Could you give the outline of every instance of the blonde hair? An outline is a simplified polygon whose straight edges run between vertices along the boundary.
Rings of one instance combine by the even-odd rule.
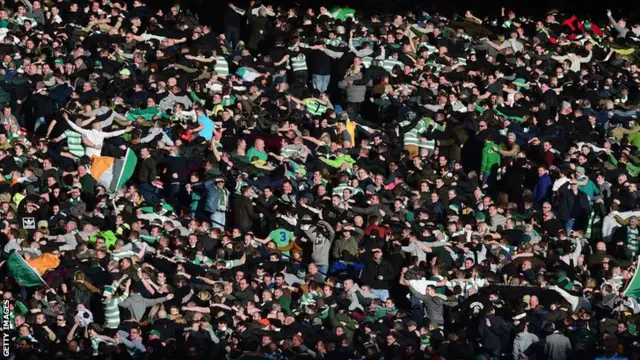
[[[359,75],[361,71],[360,67],[354,64],[350,66],[346,73],[346,77],[347,76]]]
[[[322,134],[320,137],[320,141],[324,142],[327,146],[330,146],[331,144],[331,138],[330,134],[325,132],[326,133],[322,133]]]

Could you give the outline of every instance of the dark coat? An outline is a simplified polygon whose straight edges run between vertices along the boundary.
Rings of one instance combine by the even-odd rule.
[[[253,226],[253,221],[259,218],[259,215],[255,211],[251,199],[245,196],[237,196],[233,201],[232,211],[235,226],[243,230],[250,230]]]

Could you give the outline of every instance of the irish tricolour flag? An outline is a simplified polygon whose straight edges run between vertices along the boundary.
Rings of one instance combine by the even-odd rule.
[[[124,159],[118,159],[111,157],[107,157],[97,156],[93,158],[91,166],[91,174],[98,183],[106,187],[108,192],[114,193],[124,185],[132,176],[137,164],[137,157],[131,149],[127,149]]]
[[[39,286],[45,283],[45,282],[40,275],[21,255],[14,251],[5,262],[9,272],[20,286],[31,287]]]

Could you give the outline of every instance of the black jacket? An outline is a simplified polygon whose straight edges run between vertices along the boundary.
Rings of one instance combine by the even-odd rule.
[[[370,255],[363,260],[365,267],[361,274],[361,279],[364,284],[369,286],[373,289],[390,289],[390,284],[394,277],[394,270],[390,263],[383,258],[379,263]],[[377,276],[382,276],[381,281]]]
[[[232,211],[235,226],[243,230],[247,230],[253,228],[253,220],[259,219],[259,215],[255,211],[251,199],[245,196],[237,196],[233,201]]]
[[[510,330],[506,323],[500,317],[493,315],[487,315],[484,321],[480,321],[478,328],[479,335],[481,344],[484,349],[501,351],[503,347],[507,342],[510,335]],[[491,325],[487,326],[487,321]]]

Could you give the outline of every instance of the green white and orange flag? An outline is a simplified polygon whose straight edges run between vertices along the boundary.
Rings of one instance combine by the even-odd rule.
[[[19,285],[26,287],[33,287],[45,284],[45,282],[40,275],[37,270],[32,267],[18,252],[14,251],[9,257],[6,262],[6,265],[10,274],[16,281]]]
[[[127,149],[124,159],[118,159],[111,157],[95,156],[92,161],[91,168],[91,174],[98,183],[106,187],[109,193],[115,193],[131,178],[135,170],[137,163],[137,157],[131,149]]]

